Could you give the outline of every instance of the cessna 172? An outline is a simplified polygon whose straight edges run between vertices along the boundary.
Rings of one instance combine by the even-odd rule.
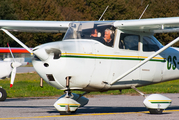
[[[179,79],[179,48],[169,47],[178,41],[179,41],[179,38],[177,38],[164,47],[153,35],[154,33],[171,32],[179,32],[179,17],[171,17],[169,18],[155,18],[151,19],[129,20],[101,21],[78,21],[74,22],[70,21],[30,21],[8,20],[0,20],[0,29],[3,31],[31,53],[33,54],[32,63],[38,74],[50,85],[65,91],[65,95],[61,96],[54,104],[55,108],[61,113],[64,114],[74,112],[78,109],[78,107],[86,105],[89,100],[82,95],[90,92],[97,91],[119,90],[132,88],[146,97],[143,103],[148,108],[151,113],[160,113],[171,104],[171,99],[159,94],[153,94],[149,96],[145,96],[142,92],[138,91],[136,87],[149,85],[170,80]],[[62,41],[53,42],[40,45],[31,50],[13,35],[9,31],[41,32],[66,32],[66,33]],[[84,94],[80,95],[71,92],[71,90],[75,90],[84,91]]]

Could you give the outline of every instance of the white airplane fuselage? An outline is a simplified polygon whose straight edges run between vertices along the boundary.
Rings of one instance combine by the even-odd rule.
[[[40,76],[49,84],[59,89],[64,90],[66,89],[66,77],[70,77],[70,89],[73,89],[85,91],[100,91],[113,90],[128,89],[133,85],[137,87],[175,79],[179,79],[179,59],[177,55],[179,53],[179,49],[172,47],[169,48],[160,54],[156,56],[145,64],[138,68],[134,71],[116,82],[112,85],[106,84],[104,83],[109,83],[128,70],[155,52],[156,51],[150,51],[144,52],[142,48],[143,42],[143,37],[148,36],[155,39],[151,34],[143,33],[132,33],[140,35],[140,40],[138,44],[138,50],[134,50],[122,49],[119,48],[119,42],[120,34],[124,32],[117,29],[116,31],[113,47],[109,47],[103,44],[98,41],[91,39],[69,39],[61,41],[43,44],[34,48],[34,53],[39,57],[35,56],[32,60],[32,63],[35,69]],[[159,47],[159,48],[164,47],[157,41],[155,41]],[[131,32],[128,33],[132,34]]]

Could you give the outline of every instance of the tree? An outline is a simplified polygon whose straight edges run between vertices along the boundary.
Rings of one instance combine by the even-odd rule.
[[[15,10],[12,3],[10,1],[6,0],[1,0],[0,3],[0,20],[16,20],[17,18],[16,13],[15,15]],[[0,34],[0,43],[1,47],[6,47],[8,42],[10,45],[14,43],[14,41],[4,33],[1,31]]]
[[[108,10],[106,12],[103,17],[103,19],[108,20],[114,20],[123,19],[124,17],[124,13],[126,12],[125,1],[126,0],[115,0],[111,1],[107,0],[86,0],[86,4],[91,8],[91,15],[94,19],[92,20],[98,20],[101,16],[106,7],[109,6]]]
[[[38,1],[30,0],[20,0],[22,1],[17,0],[13,0],[13,3],[15,7],[15,10],[19,20],[55,20],[64,20],[63,16],[61,15],[61,11],[58,5],[56,0],[36,0]],[[18,38],[29,47],[34,47],[40,44],[42,44],[48,42],[58,41],[62,39],[63,38],[63,34],[61,33],[28,33],[30,32],[26,33],[22,32],[23,33],[19,33],[15,36]]]
[[[179,5],[179,0],[110,0],[112,1],[106,0],[78,0],[74,1],[70,0],[0,0],[0,19],[9,20],[13,20],[17,19],[22,20],[42,20],[75,21],[98,20],[101,16],[106,7],[109,5],[109,7],[102,19],[107,20],[119,20],[134,19],[138,19],[147,5],[148,3],[149,6],[145,13],[142,17],[142,19],[148,18],[169,17],[175,16],[179,16],[179,11],[178,13]],[[64,34],[60,33],[55,34],[53,33],[13,33],[16,37],[23,41],[27,46],[34,47],[40,44],[46,43],[47,42],[58,41],[62,39]],[[179,33],[168,33],[164,34],[154,34],[161,43],[166,44],[177,37]],[[0,39],[1,39],[0,43],[1,47],[6,46],[7,42],[10,42],[10,45],[19,46],[18,44],[9,37],[1,32]],[[175,46],[179,46],[179,44],[175,44]]]

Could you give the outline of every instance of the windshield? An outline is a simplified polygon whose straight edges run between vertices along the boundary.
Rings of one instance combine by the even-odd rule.
[[[72,39],[91,39],[96,40],[108,46],[113,46],[114,32],[115,28],[112,26],[112,22],[73,22],[75,23],[71,23],[68,29],[64,38],[63,39],[63,40]]]

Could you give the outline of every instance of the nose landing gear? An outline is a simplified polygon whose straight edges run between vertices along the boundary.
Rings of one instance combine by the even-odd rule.
[[[71,93],[71,91],[69,85],[69,81],[71,77],[67,77],[66,80],[66,86],[67,90],[65,90],[65,94],[58,98],[58,100],[54,103],[54,107],[59,111],[61,115],[75,113],[78,108],[83,106],[87,104],[89,100],[86,98],[82,96],[88,93],[88,92],[83,93],[85,94],[79,94]]]

